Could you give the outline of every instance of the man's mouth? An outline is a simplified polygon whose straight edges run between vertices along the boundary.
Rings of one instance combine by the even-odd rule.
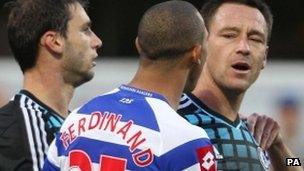
[[[242,71],[247,71],[251,69],[251,68],[249,64],[245,62],[238,62],[234,64],[233,63],[232,68],[234,68],[235,70]]]
[[[96,66],[97,63],[96,60],[98,56],[95,56],[92,60],[92,65],[93,67]]]

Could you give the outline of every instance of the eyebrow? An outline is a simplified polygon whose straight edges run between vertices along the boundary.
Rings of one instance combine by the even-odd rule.
[[[222,33],[220,32],[231,31],[240,32],[240,29],[236,27],[225,27],[223,28],[218,32]]]

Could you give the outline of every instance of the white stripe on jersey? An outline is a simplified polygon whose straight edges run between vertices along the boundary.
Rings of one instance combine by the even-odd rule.
[[[37,146],[36,151],[38,154],[38,159],[40,163],[40,166],[37,167],[41,168],[43,167],[44,157],[44,153],[42,149],[42,142],[43,142],[40,135],[41,127],[39,127],[38,122],[37,114],[35,113],[38,111],[35,111],[32,105],[34,104],[32,100],[30,99],[28,99],[27,105],[28,109],[32,112],[30,114],[32,119],[31,121],[32,127],[33,125],[34,130],[31,131],[35,134],[34,138],[36,139]],[[42,131],[44,129],[43,127]]]
[[[185,108],[191,104],[191,101],[189,100],[183,104],[180,104],[178,107],[178,109]],[[184,97],[186,97],[185,95]]]
[[[31,126],[31,122],[29,118],[29,113],[28,115],[27,109],[25,105],[26,96],[22,95],[21,98],[20,103],[20,107],[21,107],[24,118],[26,129],[28,137],[30,150],[32,155],[33,166],[33,170],[36,171],[40,170],[37,168],[39,167],[38,164],[36,156],[36,150],[32,147],[35,147]]]
[[[44,150],[44,154],[47,154],[48,148],[47,138],[47,134],[45,130],[45,123],[42,117],[42,113],[39,109],[39,105],[37,104],[35,104],[34,107],[35,111],[37,112],[38,118],[39,119],[41,124],[40,127],[42,134],[42,138],[43,144],[45,148]],[[43,160],[42,164],[44,162]]]
[[[167,141],[163,141],[163,154],[177,147],[190,141],[198,139],[205,138],[209,139],[209,138],[206,132],[202,129],[198,127],[191,124],[179,115],[165,102],[159,99],[152,98],[146,97],[146,99],[153,111],[157,120],[157,122],[160,128],[160,133],[162,137],[162,140],[166,140]],[[182,135],[184,136],[179,136]]]
[[[197,163],[193,165],[192,166],[185,169],[182,171],[200,171],[201,170],[200,167],[199,163]]]
[[[181,101],[183,101],[187,99],[187,96],[183,95],[182,96],[180,100]]]
[[[113,90],[100,95],[101,96],[106,95],[113,94],[121,90],[117,88]]]
[[[50,145],[49,148],[47,155],[47,159],[53,164],[58,167],[60,167],[60,158],[56,156],[58,156],[58,151],[56,146],[56,142],[55,140],[57,139],[54,139]]]
[[[28,137],[29,145],[33,162],[33,169],[36,171],[36,170],[40,170],[43,166],[44,161],[45,157],[44,155],[46,154],[48,149],[47,138],[47,134],[45,130],[45,123],[42,117],[42,113],[39,109],[39,105],[26,96],[25,95],[21,95],[20,105],[24,118],[27,133]],[[40,163],[40,166],[38,166],[38,159]],[[34,137],[35,138],[37,145],[36,143],[35,145]],[[43,150],[43,146],[45,147],[44,152]],[[39,126],[38,124],[38,119],[40,124]],[[27,103],[24,101],[28,100],[28,102]],[[38,157],[37,159],[37,155],[38,153]],[[30,113],[28,111],[29,109]],[[33,107],[34,104],[34,109]],[[34,129],[31,128],[33,127]]]

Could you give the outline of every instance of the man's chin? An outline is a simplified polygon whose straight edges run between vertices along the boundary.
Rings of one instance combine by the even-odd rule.
[[[250,87],[250,83],[246,81],[242,80],[234,80],[232,81],[231,79],[231,82],[227,83],[225,85],[224,84],[222,88],[223,88],[228,91],[231,92],[233,92],[239,94],[246,92],[249,87]]]
[[[75,87],[77,87],[83,84],[88,82],[93,79],[93,78],[95,74],[95,73],[91,71],[92,72],[89,72],[85,74],[84,73],[81,77],[80,75],[80,79],[76,82]]]
[[[249,86],[248,84],[236,84],[232,85],[228,88],[231,90],[235,92],[242,93],[246,92],[248,90]]]

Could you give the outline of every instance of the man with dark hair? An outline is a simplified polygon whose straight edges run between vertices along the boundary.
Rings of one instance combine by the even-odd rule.
[[[207,40],[207,49],[208,55],[200,77],[194,90],[190,93],[183,94],[180,104],[178,112],[191,123],[204,128],[214,145],[217,152],[218,166],[218,170],[249,170],[253,171],[262,170],[270,170],[270,165],[269,160],[263,151],[268,150],[273,165],[275,170],[289,169],[284,166],[285,158],[291,155],[278,133],[278,124],[271,119],[263,116],[254,115],[250,117],[249,124],[251,130],[255,130],[255,136],[252,135],[247,126],[239,117],[239,109],[246,91],[256,80],[261,70],[265,67],[268,49],[267,43],[269,42],[273,22],[272,15],[267,5],[263,2],[259,0],[209,0],[202,8],[201,13],[206,23],[206,27],[209,32]]]
[[[76,87],[92,79],[94,73],[92,69],[95,65],[94,59],[98,56],[96,52],[101,45],[101,40],[90,30],[90,20],[84,8],[86,3],[80,0],[18,0],[10,4],[12,8],[9,16],[8,25],[8,36],[10,45],[15,58],[19,64],[24,76],[22,90],[6,105],[0,109],[0,170],[17,170],[36,171],[41,170],[44,162],[49,145],[54,138],[55,134],[59,130],[64,119],[68,114],[68,106],[72,97]]]
[[[188,77],[192,70],[200,71],[201,64],[205,53],[203,43],[207,33],[201,16],[194,6],[187,2],[181,1],[168,1],[154,6],[146,11],[139,24],[136,46],[140,55],[140,64],[136,74],[130,83],[122,86],[106,94],[96,97],[71,113],[64,123],[60,131],[61,134],[57,136],[51,146],[43,170],[68,170],[75,168],[88,171],[95,170],[109,171],[138,170],[177,170],[215,170],[215,165],[212,146],[208,138],[201,129],[190,124],[176,113],[177,106]]]

